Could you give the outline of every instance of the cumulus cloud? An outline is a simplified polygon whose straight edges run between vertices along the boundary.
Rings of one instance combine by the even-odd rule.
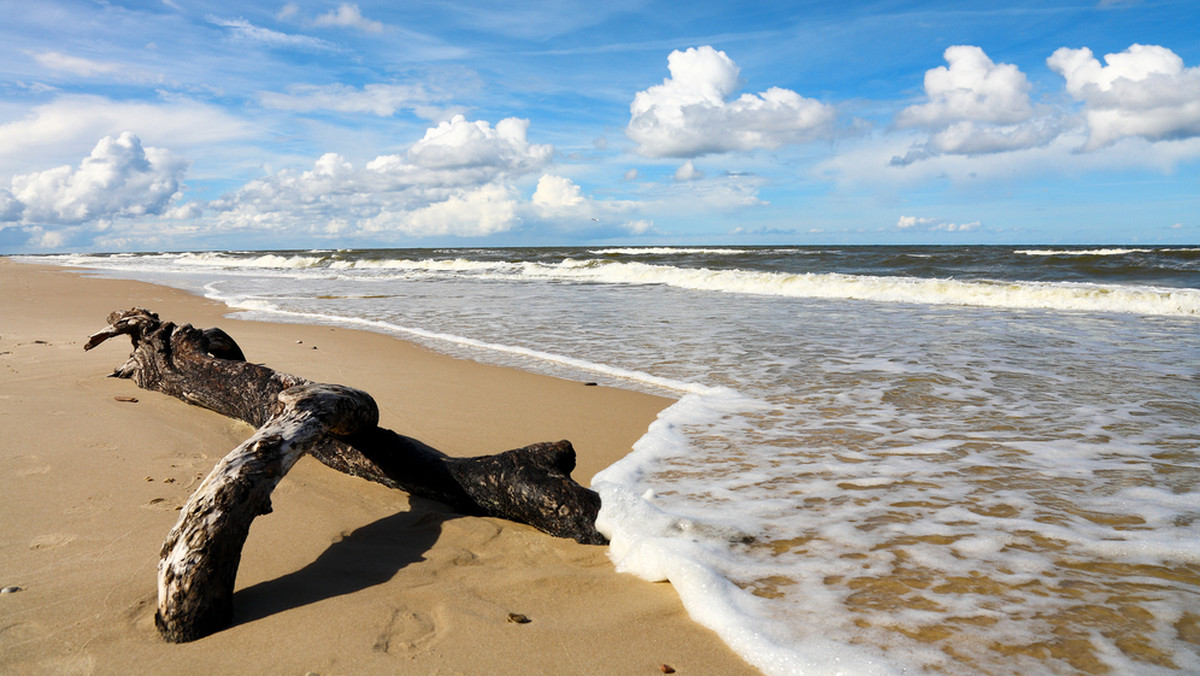
[[[516,118],[503,119],[493,128],[485,121],[467,121],[463,115],[458,115],[427,130],[423,138],[409,149],[407,157],[412,164],[426,169],[452,169],[482,166],[504,167],[506,171],[531,171],[548,162],[553,152],[552,146],[532,144],[527,141],[528,120]]]
[[[636,150],[645,156],[690,158],[712,153],[769,149],[814,139],[825,133],[836,116],[832,107],[783,88],[773,87],[759,94],[746,94],[729,101],[740,85],[740,68],[724,53],[709,45],[682,51],[673,51],[668,58],[669,79],[636,94],[630,108],[631,118],[625,134],[638,145]]]
[[[949,66],[940,66],[925,72],[924,89],[929,101],[906,109],[897,116],[897,126],[943,126],[963,120],[1004,124],[1013,124],[1025,121],[1034,114],[1028,94],[1030,87],[1025,76],[1016,66],[1009,64],[995,64],[981,48],[973,46],[950,46],[943,54]]]
[[[675,181],[692,181],[702,179],[705,175],[703,171],[696,168],[692,160],[686,160],[676,171],[673,177]]]
[[[220,225],[230,229],[305,229],[316,234],[350,234],[482,236],[511,229],[518,222],[515,180],[542,168],[554,154],[552,146],[529,143],[527,136],[528,121],[511,118],[499,121],[494,127],[485,121],[470,121],[460,116],[432,128],[403,155],[383,155],[357,168],[335,152],[319,157],[310,170],[300,172],[285,170],[251,182],[236,192],[210,203],[217,212]]]
[[[13,176],[10,190],[0,196],[0,212],[6,220],[30,224],[76,224],[104,219],[162,214],[179,194],[188,163],[165,150],[142,146],[140,140],[129,131],[117,137],[104,137],[78,167],[62,166],[44,171]]]
[[[32,240],[34,245],[40,248],[55,249],[60,248],[67,243],[67,234],[60,231],[47,231],[39,230],[34,233]]]
[[[390,232],[413,236],[486,236],[510,230],[516,223],[517,200],[511,187],[498,184],[489,184],[473,188],[455,191],[445,199],[411,211],[384,210],[380,215],[363,221],[362,228],[364,232]]]
[[[919,128],[930,131],[928,139],[905,155],[894,157],[891,164],[901,166],[939,154],[979,155],[1031,148],[1049,142],[1059,132],[1052,117],[1038,111],[1030,99],[1030,85],[1025,75],[1013,64],[995,64],[980,47],[962,45],[948,47],[943,54],[947,65],[928,70],[923,81],[927,102],[905,108],[895,118],[895,126],[900,129]]]
[[[1094,150],[1114,143],[1125,137],[1139,137],[1152,141],[1173,140],[1200,136],[1200,66],[1185,69],[1183,60],[1171,50],[1160,46],[1134,44],[1122,53],[1105,55],[1103,66],[1088,48],[1075,49],[1059,48],[1047,60],[1048,66],[1064,77],[1067,91],[1076,99],[1083,102],[1089,135],[1084,149]]]
[[[353,28],[370,33],[381,33],[384,27],[381,22],[364,18],[357,4],[342,3],[338,8],[317,17],[313,22],[314,26],[325,27],[329,26]]]
[[[978,229],[982,223],[978,221],[962,224],[958,224],[937,219],[902,215],[898,220],[897,227],[902,230],[910,231],[919,230],[923,231],[968,232]]]
[[[652,230],[653,220],[629,217],[630,212],[637,210],[640,204],[624,200],[596,200],[585,195],[581,187],[569,178],[550,174],[541,176],[529,203],[534,220],[560,231],[585,232],[597,237],[608,237],[618,234],[642,235]]]
[[[585,203],[585,199],[581,188],[568,178],[548,174],[542,176],[539,180],[535,191],[531,198],[534,206],[547,213],[554,213],[563,210],[576,208]]]
[[[922,225],[927,225],[936,222],[934,219],[914,217],[915,216],[903,216],[902,214],[896,226],[901,229],[907,229]]]
[[[936,230],[943,230],[949,232],[967,232],[977,230],[981,224],[978,220],[973,222],[960,224],[950,223],[944,223],[936,225],[931,229]]]

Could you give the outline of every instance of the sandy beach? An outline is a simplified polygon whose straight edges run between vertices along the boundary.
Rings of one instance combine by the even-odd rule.
[[[238,571],[235,626],[194,643],[173,646],[160,640],[153,626],[158,551],[183,502],[214,463],[252,433],[247,425],[107,376],[130,352],[123,337],[85,354],[81,346],[113,310],[142,305],[170,321],[225,328],[253,361],[308,378],[362,388],[377,398],[383,425],[456,455],[492,453],[538,441],[571,439],[580,455],[575,477],[586,485],[593,474],[625,454],[669,400],[452,359],[386,336],[329,327],[246,322],[223,317],[224,307],[185,292],[141,283],[90,278],[67,269],[21,264],[0,258],[0,586],[21,588],[0,596],[0,672],[7,674],[494,674],[498,673],[657,674],[664,663],[682,674],[757,674],[708,630],[690,620],[672,587],[616,573],[603,547],[579,545],[503,520],[457,516],[440,505],[330,470],[304,458],[274,491],[274,512],[255,521]],[[507,622],[509,612],[527,615],[528,625]]]

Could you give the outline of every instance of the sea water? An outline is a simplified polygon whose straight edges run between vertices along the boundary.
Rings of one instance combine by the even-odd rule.
[[[370,250],[73,255],[36,258],[192,289],[259,320],[331,323],[391,333],[458,356],[675,397],[627,456],[594,478],[604,504],[597,524],[612,540],[610,553],[619,570],[672,583],[694,619],[709,627],[749,662],[768,674],[983,673],[1200,673],[1200,249],[1181,247],[715,247],[669,248]]]

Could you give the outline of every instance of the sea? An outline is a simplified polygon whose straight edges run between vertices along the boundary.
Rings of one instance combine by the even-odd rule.
[[[692,618],[711,629],[745,660],[767,674],[1200,674],[1200,248],[1158,246],[801,246],[713,247],[468,248],[79,254],[27,257],[34,261],[92,268],[100,274],[172,285],[216,299],[244,318],[337,325],[391,334],[458,357],[668,396],[675,399],[625,457],[596,476],[592,484],[604,502],[598,525],[612,540],[609,553],[619,571],[673,584]]]

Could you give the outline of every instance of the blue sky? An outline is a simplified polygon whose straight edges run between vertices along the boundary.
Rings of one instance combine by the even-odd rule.
[[[276,2],[0,0],[0,210],[0,252],[592,244],[1101,243],[1200,244],[1200,6],[1195,0],[1046,2],[807,2],[765,3],[531,1],[527,2]]]

